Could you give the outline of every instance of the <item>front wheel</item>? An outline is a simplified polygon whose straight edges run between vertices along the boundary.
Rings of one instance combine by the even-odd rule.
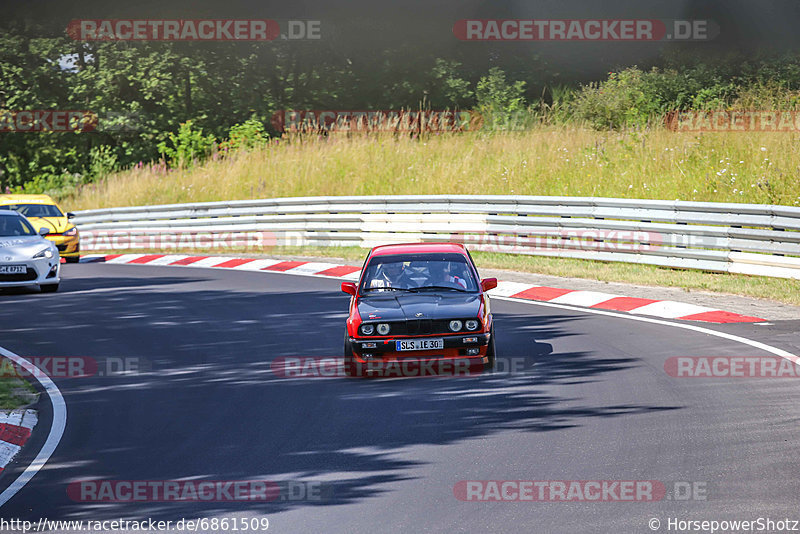
[[[67,263],[73,264],[75,263],[79,263],[80,259],[80,257],[78,256],[72,256],[68,257],[65,257],[66,264]]]

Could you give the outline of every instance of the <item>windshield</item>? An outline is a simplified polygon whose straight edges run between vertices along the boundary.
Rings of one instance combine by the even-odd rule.
[[[22,217],[18,216],[0,216],[0,237],[19,236],[26,236],[37,235],[30,223]]]
[[[438,254],[416,254],[375,256],[366,268],[361,287],[362,292],[395,291],[409,291],[420,292],[434,290],[472,292],[477,291],[478,285],[472,270],[465,257],[454,253],[442,253]]]
[[[44,204],[11,204],[0,206],[0,209],[17,211],[19,213],[27,217],[63,217],[64,215],[57,206]]]

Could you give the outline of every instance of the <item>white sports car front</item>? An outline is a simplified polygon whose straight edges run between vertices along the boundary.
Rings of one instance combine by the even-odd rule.
[[[43,292],[52,292],[57,291],[60,280],[60,258],[56,245],[39,234],[27,219],[16,212],[0,210],[0,289],[8,287],[39,286]]]

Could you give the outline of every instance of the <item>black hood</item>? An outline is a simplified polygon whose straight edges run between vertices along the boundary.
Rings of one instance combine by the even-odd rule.
[[[362,321],[380,320],[389,321],[401,321],[411,319],[459,319],[473,317],[477,317],[482,300],[479,293],[463,293],[457,292],[435,293],[408,293],[398,292],[383,292],[379,295],[370,295],[359,298],[358,309]]]

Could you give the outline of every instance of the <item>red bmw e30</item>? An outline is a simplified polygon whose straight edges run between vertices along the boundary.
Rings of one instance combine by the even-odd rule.
[[[346,373],[351,376],[417,376],[449,374],[471,374],[495,366],[495,340],[489,298],[486,292],[498,285],[495,278],[480,279],[471,256],[463,245],[452,243],[416,243],[379,246],[372,249],[366,260],[358,283],[342,282],[342,291],[351,295],[344,345],[344,363]]]

